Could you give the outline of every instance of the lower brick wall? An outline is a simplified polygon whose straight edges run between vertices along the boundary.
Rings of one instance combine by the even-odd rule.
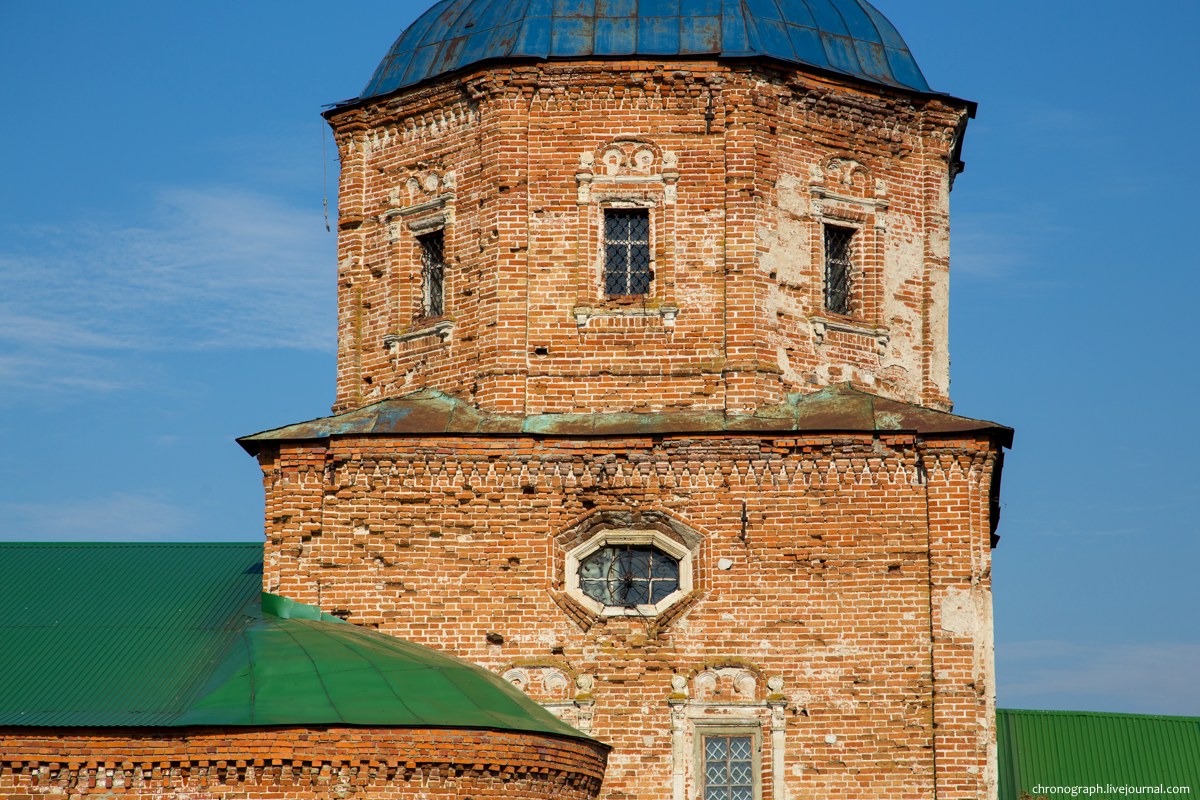
[[[974,435],[921,438],[897,434],[680,435],[640,438],[374,436],[292,444],[261,454],[267,491],[266,588],[393,636],[454,654],[504,677],[561,718],[614,748],[604,777],[604,800],[695,800],[702,788],[699,739],[713,729],[736,729],[756,740],[762,800],[802,800],[825,797],[977,799],[990,796],[993,770],[989,501],[997,445]],[[657,532],[691,552],[692,589],[677,605],[658,614],[602,616],[571,599],[569,553],[607,529]]]
[[[119,795],[130,800],[173,797],[201,800],[344,798],[445,798],[557,800],[593,800],[599,793],[607,756],[606,747],[585,741],[530,734],[459,730],[339,728],[288,728],[243,730],[79,729],[63,735],[44,729],[0,729],[0,796],[9,800],[47,796],[71,797]]]

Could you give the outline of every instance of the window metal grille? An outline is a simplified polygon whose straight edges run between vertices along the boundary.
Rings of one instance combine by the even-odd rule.
[[[605,545],[581,561],[579,568],[580,587],[585,595],[607,606],[632,608],[639,605],[656,604],[678,589],[680,580],[679,560],[651,545]]]
[[[649,293],[652,276],[650,257],[650,234],[649,213],[648,209],[607,209],[604,213],[604,286],[606,295],[625,296],[645,295]]]
[[[825,263],[825,307],[830,312],[847,316],[853,312],[852,301],[852,281],[853,241],[855,229],[826,225],[824,229]]]
[[[754,800],[753,737],[748,735],[706,735],[704,739],[703,756],[704,800]]]
[[[444,280],[445,274],[444,231],[438,230],[417,237],[421,252],[422,272],[422,293],[421,316],[426,318],[441,316],[444,312]]]

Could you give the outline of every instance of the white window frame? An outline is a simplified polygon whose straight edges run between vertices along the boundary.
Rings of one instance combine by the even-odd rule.
[[[566,591],[569,596],[593,613],[608,617],[629,616],[649,617],[659,615],[691,593],[693,584],[692,553],[686,546],[658,531],[642,529],[606,529],[567,553],[565,561],[565,581]],[[655,604],[645,604],[632,607],[607,606],[586,595],[580,586],[579,569],[582,561],[605,546],[629,544],[652,546],[677,559],[679,564],[679,584],[677,589]]]
[[[704,741],[707,736],[747,737],[751,738],[752,758],[752,800],[762,800],[763,778],[762,756],[763,742],[763,728],[760,723],[747,721],[743,724],[729,720],[709,722],[695,722],[693,726],[694,736],[694,782],[696,800],[705,800],[704,791],[706,786]]]

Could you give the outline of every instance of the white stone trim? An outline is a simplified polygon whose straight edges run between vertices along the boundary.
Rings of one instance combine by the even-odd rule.
[[[876,346],[880,353],[885,352],[890,341],[890,331],[886,328],[857,324],[832,317],[813,315],[809,320],[817,344],[823,344],[828,331],[833,331],[869,337],[875,340]]]
[[[693,571],[691,551],[687,547],[658,531],[647,529],[606,529],[568,552],[565,561],[565,590],[570,597],[593,613],[607,617],[626,616],[651,617],[660,614],[687,596],[692,590]],[[640,605],[633,608],[606,606],[586,595],[579,586],[579,564],[590,555],[607,545],[634,544],[654,546],[679,560],[679,587],[658,603]]]
[[[400,344],[417,339],[428,337],[436,337],[442,342],[448,341],[454,326],[454,320],[443,318],[431,324],[418,327],[401,333],[384,335],[383,340],[385,348],[390,351],[396,350]]]
[[[755,736],[756,800],[762,800],[762,777],[770,770],[772,789],[770,800],[788,800],[785,770],[786,762],[787,697],[783,694],[784,680],[775,675],[767,680],[768,695],[765,700],[751,700],[743,702],[707,702],[691,698],[693,686],[698,677],[714,671],[705,669],[690,681],[683,675],[673,675],[669,699],[672,748],[672,800],[698,800],[702,795],[703,787],[700,772],[699,742],[705,733],[730,733],[749,732]],[[717,672],[741,672],[734,667]]]
[[[591,320],[596,318],[615,317],[654,317],[661,318],[663,326],[667,328],[673,328],[680,309],[673,305],[643,306],[631,305],[627,306],[607,307],[575,306],[570,313],[576,325],[580,328],[585,328]]]

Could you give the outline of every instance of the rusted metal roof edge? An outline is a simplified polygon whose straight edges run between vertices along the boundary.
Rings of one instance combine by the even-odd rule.
[[[973,419],[876,396],[847,387],[834,387],[808,395],[790,395],[786,403],[748,415],[728,415],[720,411],[683,411],[655,413],[544,414],[525,416],[489,413],[437,390],[424,390],[405,397],[388,399],[346,413],[276,428],[236,439],[250,455],[257,455],[265,442],[297,442],[327,440],[335,437],[396,435],[579,438],[604,438],[635,435],[647,436],[860,433],[946,437],[985,432],[1005,449],[1012,446],[1014,429],[990,421]]]
[[[359,96],[327,104],[321,114],[327,120],[341,113],[433,85],[441,81],[460,81],[467,74],[505,64],[521,65],[578,61],[616,62],[642,60],[665,65],[689,61],[712,60],[733,63],[764,63],[774,66],[809,71],[821,77],[842,80],[876,90],[882,89],[920,98],[941,100],[963,105],[972,119],[977,116],[978,102],[947,93],[934,91],[924,91],[898,84],[875,81],[849,73],[806,63],[758,53],[718,53],[714,54],[663,55],[649,56],[630,55],[548,56],[505,56],[483,59],[448,72],[435,75],[379,95]]]

